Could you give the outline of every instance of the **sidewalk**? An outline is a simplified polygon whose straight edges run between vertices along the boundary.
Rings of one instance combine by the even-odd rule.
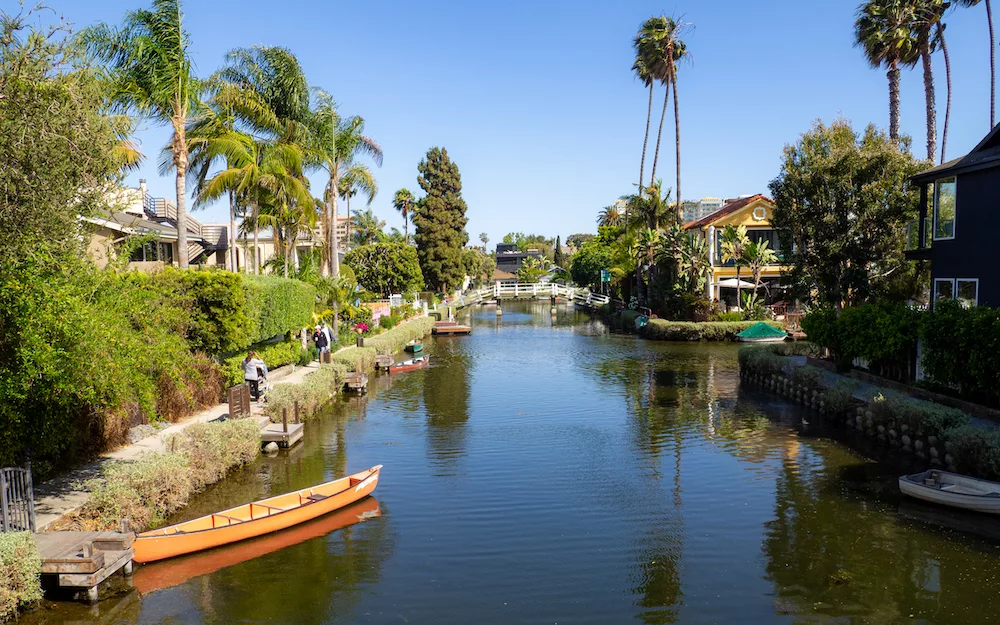
[[[224,403],[212,407],[173,424],[139,441],[103,455],[97,459],[56,478],[35,486],[36,531],[44,531],[65,515],[73,512],[85,503],[90,493],[82,488],[88,480],[101,476],[101,466],[110,461],[131,461],[146,453],[156,453],[166,451],[166,445],[171,436],[180,432],[192,425],[216,420],[228,414],[229,406]],[[307,375],[318,369],[318,362],[305,366],[288,366],[277,369],[271,373],[271,384],[300,384]],[[261,414],[261,407],[253,403],[250,410],[253,415]]]

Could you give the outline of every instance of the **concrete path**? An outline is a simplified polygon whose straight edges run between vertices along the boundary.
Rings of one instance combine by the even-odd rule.
[[[49,481],[35,485],[36,531],[44,531],[65,515],[73,512],[85,503],[89,496],[89,491],[85,490],[86,481],[99,477],[104,464],[111,461],[132,461],[145,454],[163,452],[170,437],[192,425],[216,420],[228,414],[229,410],[228,404],[219,404],[175,423],[143,439],[112,452],[105,453],[97,459]],[[307,375],[318,369],[318,362],[305,366],[290,366],[277,369],[269,376],[271,384],[301,383]],[[261,414],[261,406],[255,403],[251,407],[252,414]]]

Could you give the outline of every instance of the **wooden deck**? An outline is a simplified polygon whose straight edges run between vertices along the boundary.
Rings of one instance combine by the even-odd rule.
[[[387,371],[394,363],[394,359],[392,355],[380,355],[382,354],[376,356],[375,361],[376,370],[383,371]]]
[[[281,448],[290,448],[301,440],[304,434],[304,424],[300,423],[267,423],[261,430],[261,438],[263,445],[273,441]]]
[[[358,371],[353,372],[349,372],[345,378],[345,389],[348,391],[356,392],[360,394],[367,392],[368,378],[368,374]]]
[[[464,335],[471,334],[472,327],[465,325],[460,325],[453,321],[438,321],[432,330],[432,333],[436,335]]]
[[[133,533],[62,531],[34,534],[42,560],[42,575],[54,581],[57,586],[84,590],[89,601],[97,601],[99,585],[112,575],[122,570],[125,575],[132,575],[134,551],[132,545],[134,537]]]

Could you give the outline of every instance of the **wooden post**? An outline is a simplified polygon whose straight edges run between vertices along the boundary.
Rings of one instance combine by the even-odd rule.
[[[297,399],[294,403],[294,414],[295,422],[296,424],[300,423],[299,403]]]
[[[288,430],[287,408],[282,408],[282,418],[283,432],[287,434]]]

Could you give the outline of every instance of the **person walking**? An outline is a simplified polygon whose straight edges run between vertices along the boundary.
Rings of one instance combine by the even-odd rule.
[[[327,351],[330,351],[331,347],[334,343],[331,330],[324,320],[321,323],[320,328],[322,333],[324,333],[327,341]]]
[[[242,366],[244,371],[244,379],[250,388],[251,398],[258,402],[262,400],[260,389],[261,377],[266,378],[268,370],[266,364],[260,359],[255,351],[250,351],[242,362]]]
[[[329,352],[329,343],[327,338],[327,334],[323,332],[320,326],[317,326],[312,337],[314,342],[319,352],[320,358],[320,363],[325,362],[324,353]]]

